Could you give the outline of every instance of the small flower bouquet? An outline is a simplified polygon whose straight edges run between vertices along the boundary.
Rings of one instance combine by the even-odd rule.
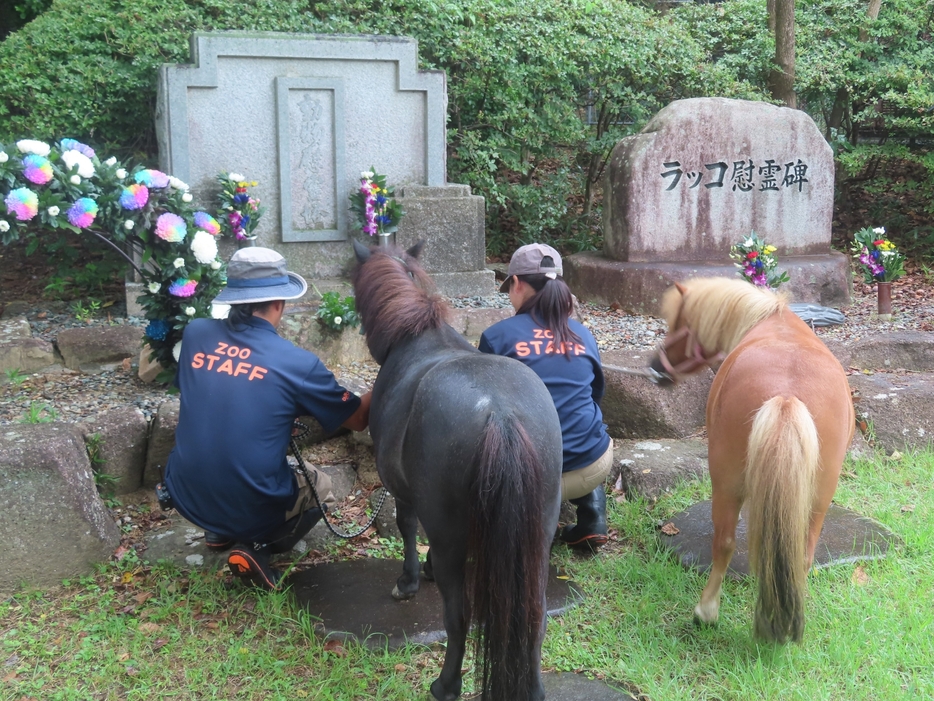
[[[395,232],[404,213],[400,205],[394,198],[394,188],[386,186],[386,176],[377,174],[373,170],[361,172],[359,189],[350,195],[351,211],[358,216],[351,226],[371,236],[375,235],[386,236]]]
[[[854,242],[852,248],[853,254],[861,266],[866,284],[871,284],[875,282],[893,282],[904,275],[904,257],[890,240],[886,239],[884,227],[871,228],[867,227],[857,231],[854,235]]]
[[[748,281],[760,287],[778,288],[782,284],[789,281],[788,272],[776,272],[777,260],[774,255],[776,247],[767,244],[752,231],[749,236],[740,243],[732,246],[730,250],[730,256],[739,271],[739,275]]]
[[[250,195],[247,188],[258,186],[256,181],[247,181],[244,176],[238,173],[231,173],[223,172],[218,175],[217,179],[221,186],[219,197],[221,207],[218,213],[218,217],[222,223],[224,234],[235,238],[240,241],[255,238],[253,232],[258,224],[264,211],[260,206],[260,200]]]
[[[321,302],[316,317],[320,323],[328,329],[335,331],[341,331],[345,328],[359,325],[359,318],[355,309],[355,299],[350,296],[341,299],[339,293],[331,291],[321,295]]]

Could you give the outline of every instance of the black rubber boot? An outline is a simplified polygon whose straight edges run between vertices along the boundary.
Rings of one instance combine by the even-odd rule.
[[[278,531],[284,535],[270,543],[269,548],[270,553],[277,554],[289,552],[317,523],[322,517],[323,513],[320,508],[314,507],[307,510],[300,515],[292,518]]]
[[[227,560],[229,568],[233,575],[261,589],[272,591],[278,590],[282,574],[269,566],[269,552],[267,547],[258,548],[245,544],[237,544],[230,553]]]
[[[577,525],[566,525],[561,532],[561,540],[571,547],[581,549],[593,551],[607,542],[606,494],[602,485],[589,494],[569,501],[577,507]]]

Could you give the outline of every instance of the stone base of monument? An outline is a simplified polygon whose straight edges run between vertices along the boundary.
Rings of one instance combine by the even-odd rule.
[[[364,559],[318,565],[290,574],[287,581],[299,603],[318,620],[316,630],[323,638],[356,640],[367,647],[395,649],[409,643],[428,645],[443,641],[446,637],[443,623],[441,598],[436,584],[422,578],[420,589],[416,596],[406,601],[396,601],[390,596],[397,579],[402,574],[402,562],[398,560]],[[549,616],[559,615],[579,601],[583,595],[578,587],[559,574],[556,568],[551,567],[546,596]]]
[[[673,284],[694,277],[735,277],[738,271],[733,264],[701,261],[663,262],[627,262],[614,260],[594,251],[567,256],[564,261],[564,276],[572,291],[583,301],[608,305],[618,304],[624,310],[640,314],[658,315],[662,294]],[[837,251],[822,255],[790,257],[779,259],[779,269],[788,272],[791,281],[781,288],[790,292],[793,302],[810,303],[836,308],[850,304],[850,278],[847,257]]]
[[[885,556],[890,545],[896,541],[897,537],[880,524],[849,510],[836,505],[830,506],[815,553],[814,567],[819,569],[833,565],[880,559]],[[671,522],[678,531],[675,535],[660,534],[661,543],[675,553],[684,567],[706,572],[712,566],[711,545],[713,534],[713,525],[711,519],[711,502],[707,500],[696,504],[671,518]],[[748,556],[746,521],[741,516],[736,533],[737,547],[728,569],[728,575],[736,579],[750,574]]]
[[[571,673],[543,673],[542,679],[548,701],[635,701],[632,696],[609,685],[602,681],[589,679],[585,676]]]

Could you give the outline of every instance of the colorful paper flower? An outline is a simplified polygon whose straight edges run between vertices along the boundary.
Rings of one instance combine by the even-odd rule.
[[[22,221],[27,221],[35,217],[38,212],[38,194],[27,188],[18,188],[10,191],[5,200],[6,207],[8,212],[15,215],[17,220]]]
[[[68,171],[77,168],[77,174],[84,179],[88,179],[94,176],[95,172],[94,165],[88,157],[79,151],[75,150],[70,150],[62,153],[62,161],[66,164]]]
[[[63,151],[74,150],[79,152],[88,158],[95,158],[95,152],[91,147],[76,140],[68,138],[61,139],[60,146]]]
[[[184,298],[190,297],[194,294],[197,287],[197,281],[181,278],[172,282],[169,287],[169,293],[175,297]]]
[[[124,188],[119,200],[121,207],[126,210],[138,210],[143,208],[147,203],[149,199],[149,191],[146,186],[137,184],[132,184]]]
[[[217,236],[221,231],[219,223],[210,215],[207,212],[194,212],[194,220],[196,227],[202,229],[213,236]]]
[[[155,233],[158,237],[168,242],[173,243],[181,242],[185,237],[187,230],[186,224],[180,216],[168,212],[158,216]]]
[[[50,146],[47,143],[36,140],[25,139],[16,142],[17,147],[22,153],[31,154],[35,154],[40,156],[47,157],[51,150]]]
[[[145,335],[149,338],[156,341],[161,341],[166,338],[171,328],[170,323],[162,319],[154,319],[150,321],[145,330]]]
[[[81,228],[85,228],[91,225],[97,215],[98,209],[97,203],[91,198],[84,197],[78,199],[66,213],[69,222],[74,226]]]
[[[45,157],[33,154],[23,157],[23,171],[24,177],[32,183],[38,185],[43,185],[49,182],[53,177],[53,172],[51,162]]]
[[[138,171],[134,176],[136,183],[148,186],[149,187],[158,189],[168,187],[170,183],[169,176],[157,170],[149,169]]]
[[[198,262],[206,265],[211,263],[217,257],[218,251],[217,244],[213,236],[207,232],[198,230],[195,234],[190,247],[194,255]]]

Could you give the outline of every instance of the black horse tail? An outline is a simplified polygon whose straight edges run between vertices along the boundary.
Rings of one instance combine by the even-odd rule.
[[[475,477],[468,499],[470,505],[467,548],[467,590],[470,602],[467,618],[476,625],[476,661],[484,701],[527,701],[538,683],[537,676],[540,672],[539,646],[544,633],[545,592],[550,544],[544,533],[545,468],[525,429],[513,415],[491,414],[484,429]]]

